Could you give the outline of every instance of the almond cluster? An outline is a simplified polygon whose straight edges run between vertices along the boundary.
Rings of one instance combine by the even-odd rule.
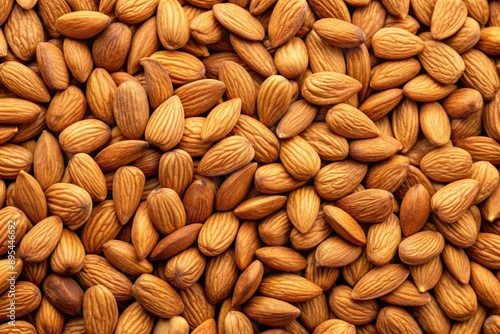
[[[500,334],[500,1],[493,0],[0,0],[0,334],[305,334]]]

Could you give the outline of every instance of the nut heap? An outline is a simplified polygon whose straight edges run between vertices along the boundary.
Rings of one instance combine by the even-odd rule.
[[[386,334],[500,333],[500,79],[500,2],[492,0],[126,0],[0,0],[0,208],[0,334],[82,334],[245,333]]]

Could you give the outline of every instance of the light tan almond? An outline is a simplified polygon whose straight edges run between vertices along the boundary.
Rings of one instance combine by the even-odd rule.
[[[198,173],[207,176],[212,176],[228,174],[248,164],[253,159],[255,152],[250,142],[246,138],[239,136],[231,136],[219,142],[207,152],[198,165]],[[227,165],[225,162],[227,160]]]
[[[222,96],[225,90],[225,84],[219,81],[212,79],[204,79],[186,84],[180,87],[174,91],[174,94],[178,96],[182,103],[184,110],[185,117],[191,117],[199,115],[203,113],[215,105]]]
[[[99,333],[108,334],[113,333],[118,319],[118,307],[115,299],[111,291],[103,285],[98,285],[88,288],[84,296],[83,307],[85,328],[85,332],[91,334]]]
[[[345,101],[361,90],[362,86],[360,82],[343,74],[332,72],[318,72],[307,77],[301,89],[301,92],[303,96],[308,102],[319,105],[337,104]]]
[[[450,1],[442,0],[436,0],[431,21],[431,33],[433,38],[437,40],[442,40],[451,36],[457,32],[463,25],[467,17],[467,7],[463,0],[454,0]]]
[[[239,221],[237,217],[231,212],[227,212],[223,213],[215,213],[210,216],[204,224],[198,236],[198,245],[202,253],[207,256],[216,256],[222,253],[228,249],[235,239],[238,231]]]
[[[69,38],[65,38],[63,43],[63,47],[64,59],[67,66],[69,70],[76,80],[80,82],[86,82],[93,69],[93,62],[92,55],[88,46],[84,42],[74,39]]]
[[[49,43],[39,43],[37,47],[37,60],[43,80],[47,85],[49,89],[59,90],[63,90],[67,88],[69,84],[69,75],[66,63],[62,51],[55,46]]]
[[[442,84],[455,84],[465,71],[465,66],[464,62],[458,53],[444,43],[435,41],[424,41],[425,48],[419,55],[419,59],[423,67],[429,75]],[[440,63],[436,63],[436,59],[440,59]]]
[[[464,321],[470,319],[476,311],[477,306],[477,299],[476,294],[471,286],[467,284],[465,285],[459,283],[448,271],[444,271],[434,290],[435,296],[437,301],[445,313],[453,320]]]
[[[160,0],[158,4],[157,15],[158,18],[157,23],[157,31],[162,45],[168,50],[175,50],[184,46],[188,41],[190,32],[188,19],[181,6],[177,1],[169,0]]]
[[[249,318],[256,320],[265,325],[272,326],[282,326],[287,325],[299,316],[300,310],[291,304],[272,298],[260,296],[255,296],[250,299],[244,309]]]
[[[316,262],[318,266],[325,267],[339,267],[344,266],[355,261],[361,254],[362,248],[354,245],[348,242],[344,241],[341,237],[335,236],[327,239],[320,244],[316,250],[315,255]]]
[[[89,218],[93,209],[92,199],[86,190],[76,185],[68,183],[55,183],[45,190],[45,195],[47,202],[49,212],[60,217],[65,225],[71,230],[75,230],[84,224]]]
[[[264,39],[264,29],[259,21],[248,12],[242,8],[234,4],[217,4],[213,6],[214,14],[220,24],[230,31],[246,39],[257,41]]]
[[[84,153],[80,153],[73,156],[68,164],[68,171],[71,177],[72,182],[86,190],[94,202],[100,202],[106,199],[107,193],[106,181],[103,173],[95,161],[88,155]]]
[[[277,123],[284,115],[290,103],[292,95],[292,88],[287,79],[279,75],[273,75],[266,79],[262,84],[259,89],[257,97],[257,107],[259,119],[262,123],[268,127],[271,127]]]
[[[431,199],[431,204],[432,210],[440,220],[446,223],[451,223],[456,221],[469,207],[477,194],[479,188],[479,184],[476,180],[468,179],[465,179],[456,181],[449,184],[442,188],[433,195]]]
[[[309,65],[313,73],[322,72],[336,72],[342,74],[346,74],[346,67],[344,55],[342,49],[334,47],[321,38],[313,29],[308,34],[305,40],[307,51],[308,49]]]
[[[18,96],[25,99],[35,102],[46,102],[50,101],[51,97],[44,81],[39,77],[28,67],[18,62],[12,61],[6,61],[0,65],[0,80],[8,89]]]
[[[98,12],[90,11],[78,11],[65,14],[58,18],[55,23],[55,27],[58,33],[65,36],[77,39],[86,39],[95,36],[105,29],[110,23],[110,18],[106,15]]]
[[[365,41],[365,34],[360,28],[348,22],[342,20],[331,18],[318,20],[314,25],[314,30],[324,39],[333,46],[341,48],[354,48],[359,46]],[[333,25],[337,28],[332,29]]]
[[[297,302],[305,302],[314,299],[322,293],[322,289],[311,281],[298,275],[292,274],[276,274],[267,276],[263,279],[259,287],[259,293],[265,296],[285,301],[292,303]]]
[[[401,230],[398,219],[395,215],[391,215],[388,219],[381,223],[371,226],[368,231],[366,245],[366,254],[369,261],[376,265],[383,265],[389,263],[396,253],[401,239]]]
[[[323,207],[326,220],[339,235],[348,241],[356,245],[361,246],[366,243],[366,236],[360,225],[348,214],[344,211],[334,206],[327,205]]]
[[[85,120],[78,121],[67,127],[59,134],[59,142],[61,147],[65,152],[73,154],[84,153],[91,153],[100,148],[111,138],[111,132],[109,126],[100,120],[92,119],[83,119]]]
[[[351,293],[351,297],[356,300],[368,300],[382,296],[393,291],[401,285],[409,275],[409,271],[403,265],[395,264],[389,264],[384,266],[375,268],[368,272],[355,286]]]
[[[269,40],[272,47],[277,47],[285,43],[293,37],[299,30],[301,28],[305,18],[307,3],[302,0],[294,0],[290,1],[282,0],[278,0],[273,10],[270,18],[268,30]]]
[[[6,40],[12,53],[22,61],[27,61],[35,56],[37,45],[44,40],[44,35],[42,23],[36,13],[35,9],[30,9],[26,10],[17,4],[16,5],[11,1],[3,2],[6,15],[2,22],[6,22],[3,28]]]
[[[420,72],[421,66],[420,62],[413,58],[408,58],[408,59],[392,61],[387,61],[374,67],[371,74],[370,85],[373,89],[381,90],[386,89],[395,88],[407,82],[415,77]]]
[[[176,51],[158,51],[149,56],[152,58],[157,60],[167,71],[173,84],[178,85],[188,83],[202,78],[205,73],[205,67],[201,61],[194,56],[184,52]]]
[[[374,53],[378,57],[391,60],[405,59],[419,54],[425,48],[425,44],[420,38],[401,28],[382,28],[374,35],[372,41]]]
[[[126,166],[118,169],[114,175],[112,190],[113,199],[115,203],[116,211],[118,217],[121,224],[124,225],[128,222],[137,208],[140,202],[140,198],[145,184],[145,177],[142,171],[136,167]]]
[[[465,65],[465,71],[461,79],[466,87],[472,88],[480,92],[485,100],[489,100],[493,99],[500,85],[500,80],[497,75],[493,64],[488,56],[482,52],[476,49],[472,49],[461,55]]]
[[[404,309],[399,307],[391,306],[386,306],[380,310],[377,316],[376,326],[379,332],[394,334],[402,332],[416,334],[421,333],[421,330],[414,318]]]
[[[145,21],[155,13],[159,2],[158,0],[142,0],[138,1],[124,0],[117,0],[115,6],[115,14],[119,19],[121,21],[128,24],[136,24]]]
[[[437,146],[442,146],[449,142],[451,134],[451,129],[448,117],[443,107],[437,102],[423,103],[420,108],[420,126],[425,137],[433,144]]]
[[[271,163],[278,159],[279,153],[280,143],[272,131],[270,130],[263,124],[254,118],[246,115],[240,115],[236,124],[232,130],[231,133],[235,135],[244,137],[250,141],[255,152],[255,156],[254,157],[257,162],[264,163]],[[265,137],[265,141],[261,139]]]
[[[53,97],[47,110],[45,121],[49,129],[55,132],[60,132],[72,124],[83,119],[86,112],[87,102],[83,93],[77,86],[70,85],[67,89],[57,92],[55,96]]]
[[[427,231],[420,231],[404,239],[399,246],[399,256],[402,262],[409,265],[419,265],[428,262],[433,258],[439,255],[443,249],[444,245],[444,237],[439,232]]]

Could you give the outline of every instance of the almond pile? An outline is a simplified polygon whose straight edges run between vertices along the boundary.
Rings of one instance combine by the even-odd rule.
[[[500,333],[500,8],[497,0],[0,0],[0,334],[147,334],[186,333],[443,334]]]

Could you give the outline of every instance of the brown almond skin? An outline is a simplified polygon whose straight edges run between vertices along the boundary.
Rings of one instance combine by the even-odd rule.
[[[374,268],[356,284],[351,294],[351,297],[356,300],[367,300],[379,297],[388,293],[396,289],[400,285],[402,284],[409,274],[409,270],[402,265],[396,264],[390,264],[388,265]]]
[[[59,310],[67,314],[75,315],[82,309],[84,292],[77,283],[72,279],[68,277],[51,274],[44,280],[43,287],[44,294],[53,306],[54,306]]]
[[[304,257],[297,252],[290,248],[279,246],[272,247],[264,247],[260,248],[256,251],[256,255],[259,260],[268,266],[277,270],[292,272],[301,270],[306,267],[306,261]]]
[[[422,231],[416,233],[405,239],[399,244],[399,256],[402,262],[411,265],[418,265],[426,263],[436,256],[440,254],[444,247],[445,241],[441,233],[430,231]]]
[[[197,240],[198,234],[203,224],[190,224],[185,226],[170,234],[159,242],[152,251],[150,257],[152,261],[167,259],[173,256],[186,249],[190,246]]]

